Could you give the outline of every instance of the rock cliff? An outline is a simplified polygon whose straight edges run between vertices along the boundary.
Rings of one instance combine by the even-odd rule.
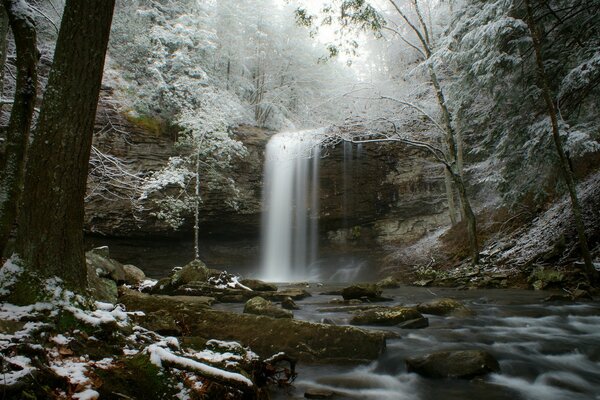
[[[320,232],[325,245],[370,249],[374,245],[411,241],[447,221],[442,168],[413,149],[383,144],[364,146],[340,145],[323,151],[320,166]],[[233,130],[235,137],[246,145],[248,153],[245,158],[237,161],[232,172],[241,194],[241,208],[236,211],[227,206],[227,192],[214,187],[204,190],[201,214],[201,236],[206,240],[250,241],[257,243],[260,236],[263,163],[265,146],[273,132],[249,126],[240,126]],[[104,154],[117,156],[132,171],[144,175],[165,165],[170,157],[176,154],[175,144],[176,130],[159,121],[136,120],[122,114],[110,101],[110,91],[106,89],[98,111],[94,146]],[[142,207],[133,207],[131,200],[132,194],[117,188],[118,193],[90,194],[86,204],[86,225],[88,232],[113,237],[133,238],[152,237],[189,237],[192,225],[191,215],[179,230],[175,231],[153,215],[154,210],[146,204]],[[90,187],[97,183],[91,176]]]

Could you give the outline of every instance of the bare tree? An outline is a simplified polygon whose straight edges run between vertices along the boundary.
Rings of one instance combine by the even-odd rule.
[[[564,149],[560,133],[558,118],[558,113],[548,81],[543,58],[540,32],[535,22],[534,11],[529,0],[524,0],[526,11],[526,22],[530,32],[537,66],[537,76],[543,97],[551,123],[553,141],[559,157],[559,164],[568,189],[569,194],[581,251],[584,260],[586,273],[593,279],[597,279],[598,274],[594,267],[585,232],[585,226],[583,220],[581,208],[577,193],[576,184],[570,164]]]
[[[16,66],[17,68],[16,87],[7,133],[6,154],[0,166],[0,256],[3,254],[15,221],[24,178],[25,156],[27,148],[36,98],[37,84],[37,66],[38,58],[36,44],[36,29],[28,9],[22,9],[22,3],[14,0],[3,0],[3,7],[8,17],[14,37],[17,54]]]

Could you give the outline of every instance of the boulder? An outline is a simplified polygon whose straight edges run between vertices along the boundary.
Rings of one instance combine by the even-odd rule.
[[[286,297],[282,299],[281,304],[282,308],[289,310],[298,310],[300,309],[291,297],[287,296]]]
[[[87,262],[88,287],[91,297],[95,300],[115,304],[117,303],[118,291],[116,282],[110,279],[102,278],[98,276],[97,271]]]
[[[240,281],[241,284],[253,290],[254,291],[277,291],[278,289],[276,285],[266,282],[260,280],[252,279],[244,279]]]
[[[468,379],[494,372],[499,372],[500,368],[496,359],[490,353],[480,350],[460,350],[456,351],[437,352],[421,357],[410,358],[405,361],[409,372],[415,372],[423,376],[433,378],[453,378]]]
[[[125,273],[122,264],[115,260],[109,257],[109,250],[107,246],[96,248],[85,253],[86,260],[86,264],[92,267],[96,273],[100,278],[107,278],[119,283],[125,282]]]
[[[364,299],[371,300],[379,300],[381,297],[382,291],[377,285],[373,284],[357,284],[344,288],[341,293],[344,300],[351,300],[356,299],[360,300]]]
[[[210,276],[210,272],[205,263],[199,260],[193,260],[182,268],[174,273],[171,277],[171,285],[182,285],[187,284],[191,282],[206,282]]]
[[[368,325],[391,326],[411,320],[419,319],[424,317],[415,309],[408,307],[396,306],[398,307],[384,307],[371,309],[367,310],[359,311],[351,318],[350,323],[353,325]]]
[[[397,325],[398,328],[403,329],[420,329],[425,328],[429,326],[429,322],[428,318],[422,317],[403,322]]]
[[[442,316],[452,315],[459,316],[468,316],[474,314],[471,310],[465,306],[460,302],[454,299],[446,298],[439,299],[435,299],[428,302],[422,303],[417,305],[417,310],[424,314],[428,314]]]
[[[130,264],[125,264],[127,265],[123,265],[124,275],[124,283],[131,285],[138,285],[146,279],[145,273],[139,268],[135,266]]]
[[[389,288],[389,289],[393,288],[397,288],[401,286],[399,280],[391,276],[389,276],[380,280],[376,285],[381,288],[384,289]]]
[[[246,302],[243,312],[247,314],[263,315],[275,318],[293,318],[292,312],[283,309],[275,305],[269,301],[261,297],[256,296],[252,298]]]
[[[368,362],[378,358],[385,348],[386,335],[381,332],[374,332],[350,326],[339,326],[314,323],[286,318],[273,318],[250,314],[243,314],[213,309],[169,296],[155,296],[124,288],[119,301],[131,311],[137,310],[145,312],[146,316],[135,316],[135,323],[143,327],[151,319],[147,314],[160,310],[166,310],[174,321],[183,321],[185,328],[186,342],[193,343],[195,337],[210,338],[221,340],[236,341],[245,346],[251,346],[252,350],[262,357],[269,357],[278,352],[284,352],[291,357],[301,359],[305,362],[342,363]]]

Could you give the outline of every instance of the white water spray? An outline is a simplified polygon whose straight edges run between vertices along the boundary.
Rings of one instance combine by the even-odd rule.
[[[319,161],[320,151],[317,139],[322,130],[309,130],[307,131],[279,133],[272,137],[267,145],[264,175],[263,198],[264,209],[262,231],[262,264],[261,277],[266,280],[283,282],[287,281],[304,280],[309,279],[309,266],[316,261],[318,252],[319,178]]]

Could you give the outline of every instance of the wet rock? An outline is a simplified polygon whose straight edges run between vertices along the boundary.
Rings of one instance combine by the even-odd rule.
[[[423,376],[434,378],[453,378],[468,379],[494,372],[498,372],[500,369],[498,362],[492,355],[487,352],[479,350],[461,350],[457,351],[437,352],[423,357],[410,358],[405,361],[409,372],[415,372]]]
[[[282,308],[289,310],[298,310],[300,309],[291,297],[287,296],[282,300],[281,304]]]
[[[254,291],[277,291],[278,289],[276,285],[266,282],[260,280],[252,279],[244,279],[240,281],[241,284],[253,290]]]
[[[418,319],[423,317],[416,309],[408,307],[403,307],[384,307],[361,311],[357,312],[349,322],[353,325],[368,325],[391,326],[411,320]]]
[[[385,278],[384,278],[377,283],[376,285],[381,288],[383,289],[390,288],[396,288],[400,287],[400,283],[398,279],[397,279],[393,277],[389,276]]]
[[[125,273],[122,264],[117,261],[110,258],[108,246],[102,246],[104,247],[95,248],[85,253],[86,263],[95,271],[97,276],[101,278],[107,278],[119,283],[125,282]]]
[[[139,268],[134,265],[127,264],[123,266],[124,274],[124,283],[131,285],[138,285],[146,279],[145,273]]]
[[[292,312],[283,309],[278,307],[267,300],[261,297],[254,297],[246,302],[243,312],[247,314],[251,314],[267,316],[275,318],[293,318]]]
[[[320,389],[307,389],[304,394],[304,397],[308,399],[329,399],[334,398],[335,393],[332,391]]]
[[[346,300],[352,300],[356,299],[360,300],[364,299],[371,300],[377,300],[381,299],[382,290],[378,286],[374,284],[357,284],[344,288],[341,293],[345,301]]]
[[[429,314],[443,316],[451,315],[460,316],[466,316],[473,315],[472,311],[460,302],[454,299],[446,298],[442,298],[440,299],[435,299],[431,301],[423,303],[417,305],[417,310],[424,314]]]
[[[187,284],[191,282],[206,282],[210,276],[210,272],[205,263],[199,260],[193,260],[182,268],[174,273],[171,278],[172,285],[182,285]]]
[[[165,310],[158,310],[147,314],[145,319],[147,322],[145,327],[150,330],[154,331],[162,335],[169,336],[182,336],[182,330],[178,323],[173,317],[170,313]]]
[[[91,264],[87,263],[88,285],[88,289],[92,298],[96,300],[113,304],[117,303],[118,291],[116,282],[110,279],[98,277],[97,270],[93,268]]]
[[[403,329],[420,329],[425,328],[429,326],[428,318],[422,317],[403,322],[397,325],[398,328]]]
[[[334,363],[345,362],[366,362],[376,359],[385,349],[385,334],[381,332],[373,332],[350,326],[339,326],[313,323],[286,318],[277,319],[251,314],[242,314],[217,310],[175,299],[170,296],[154,296],[123,288],[119,301],[130,310],[139,310],[148,313],[160,310],[166,310],[174,320],[183,321],[185,325],[185,334],[188,341],[193,342],[191,338],[198,337],[237,341],[246,346],[251,346],[252,350],[262,357],[268,357],[279,352],[283,352],[292,357],[306,361]],[[148,317],[136,317],[136,324],[144,326]]]

